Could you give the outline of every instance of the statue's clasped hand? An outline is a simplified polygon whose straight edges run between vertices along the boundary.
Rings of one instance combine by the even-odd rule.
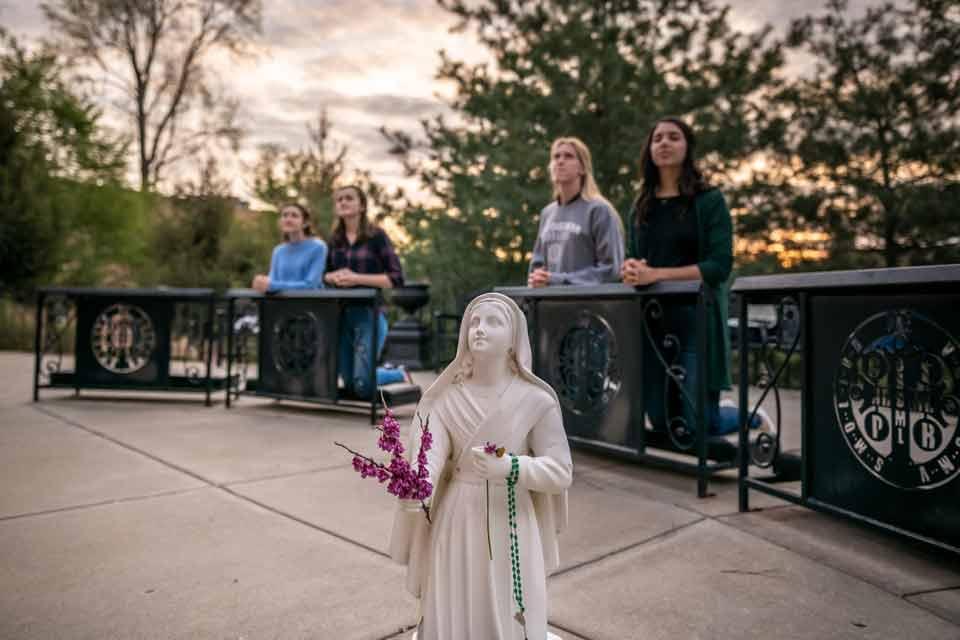
[[[403,511],[414,513],[422,511],[425,507],[429,507],[429,498],[423,501],[411,499],[399,499],[400,506]]]
[[[498,481],[506,479],[510,472],[511,466],[510,456],[506,455],[501,457],[486,452],[484,447],[480,446],[471,448],[471,452],[472,464],[475,471],[479,476],[487,480],[496,480]]]

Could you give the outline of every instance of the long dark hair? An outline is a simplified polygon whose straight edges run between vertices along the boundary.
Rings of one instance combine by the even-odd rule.
[[[663,117],[656,122],[648,134],[641,158],[641,191],[634,205],[635,221],[637,225],[645,223],[652,208],[660,178],[660,173],[652,158],[652,145],[654,133],[660,123],[671,123],[679,128],[687,144],[686,154],[682,163],[679,184],[680,194],[684,201],[681,211],[685,213],[690,210],[697,195],[711,188],[696,164],[695,149],[695,138],[692,128],[678,117]]]
[[[360,204],[359,224],[357,234],[356,243],[361,243],[366,241],[371,235],[372,227],[368,217],[368,203],[367,194],[357,185],[352,184],[336,188],[333,193],[334,201],[334,207],[336,207],[336,195],[340,192],[348,189],[353,190],[356,194]],[[349,244],[346,237],[346,231],[344,222],[339,216],[335,216],[331,238],[333,244],[339,246],[345,246]]]
[[[288,208],[292,208],[296,209],[300,212],[303,219],[303,223],[302,227],[304,236],[307,237],[315,236],[311,221],[311,216],[310,212],[306,206],[294,201],[292,201],[282,205],[278,210],[281,216],[284,210]],[[287,234],[283,233],[283,241],[288,243],[290,239]]]

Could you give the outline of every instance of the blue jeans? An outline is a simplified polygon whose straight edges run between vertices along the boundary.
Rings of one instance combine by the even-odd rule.
[[[347,306],[342,316],[339,340],[338,372],[348,390],[352,391],[357,397],[366,398],[371,397],[370,380],[371,368],[383,349],[388,330],[388,325],[385,315],[381,312],[377,312],[377,333],[376,358],[370,354],[373,325],[371,310],[366,307]],[[404,380],[404,372],[399,369],[376,368],[376,385],[380,386]]]
[[[696,414],[698,367],[699,363],[696,348],[696,324],[695,307],[675,305],[665,308],[662,326],[653,327],[653,337],[669,365],[683,368],[683,394],[672,379],[668,379],[666,371],[654,352],[648,338],[644,337],[643,350],[643,393],[646,413],[655,430],[665,431],[671,421],[677,421],[682,418],[692,431],[697,427]],[[707,433],[711,436],[722,436],[737,432],[739,428],[739,409],[735,406],[720,406],[720,391],[707,390],[706,413]],[[671,350],[663,345],[664,336],[668,333],[676,337],[679,344]],[[759,416],[754,416],[750,428],[758,428],[762,422]]]

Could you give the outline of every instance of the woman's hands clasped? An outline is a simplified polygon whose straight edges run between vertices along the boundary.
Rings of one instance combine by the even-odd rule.
[[[528,287],[534,288],[545,287],[549,285],[551,276],[550,272],[541,267],[532,271],[528,277]]]
[[[645,259],[631,259],[624,260],[621,270],[621,275],[622,281],[626,284],[637,286],[642,286],[651,284],[656,282],[660,279],[656,269],[648,265]]]
[[[341,288],[357,286],[359,282],[357,273],[348,268],[342,268],[325,274],[324,281],[328,284]]]
[[[268,291],[270,284],[270,280],[268,276],[261,274],[257,274],[254,278],[250,287],[261,293],[265,293]]]

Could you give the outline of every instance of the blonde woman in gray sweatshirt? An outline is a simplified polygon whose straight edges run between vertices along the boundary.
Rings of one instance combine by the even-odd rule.
[[[549,167],[555,199],[541,211],[539,227],[528,275],[528,287],[539,287],[555,285],[588,285],[619,281],[624,255],[623,223],[615,209],[601,194],[594,179],[591,155],[585,144],[577,137],[561,137],[552,142]]]

